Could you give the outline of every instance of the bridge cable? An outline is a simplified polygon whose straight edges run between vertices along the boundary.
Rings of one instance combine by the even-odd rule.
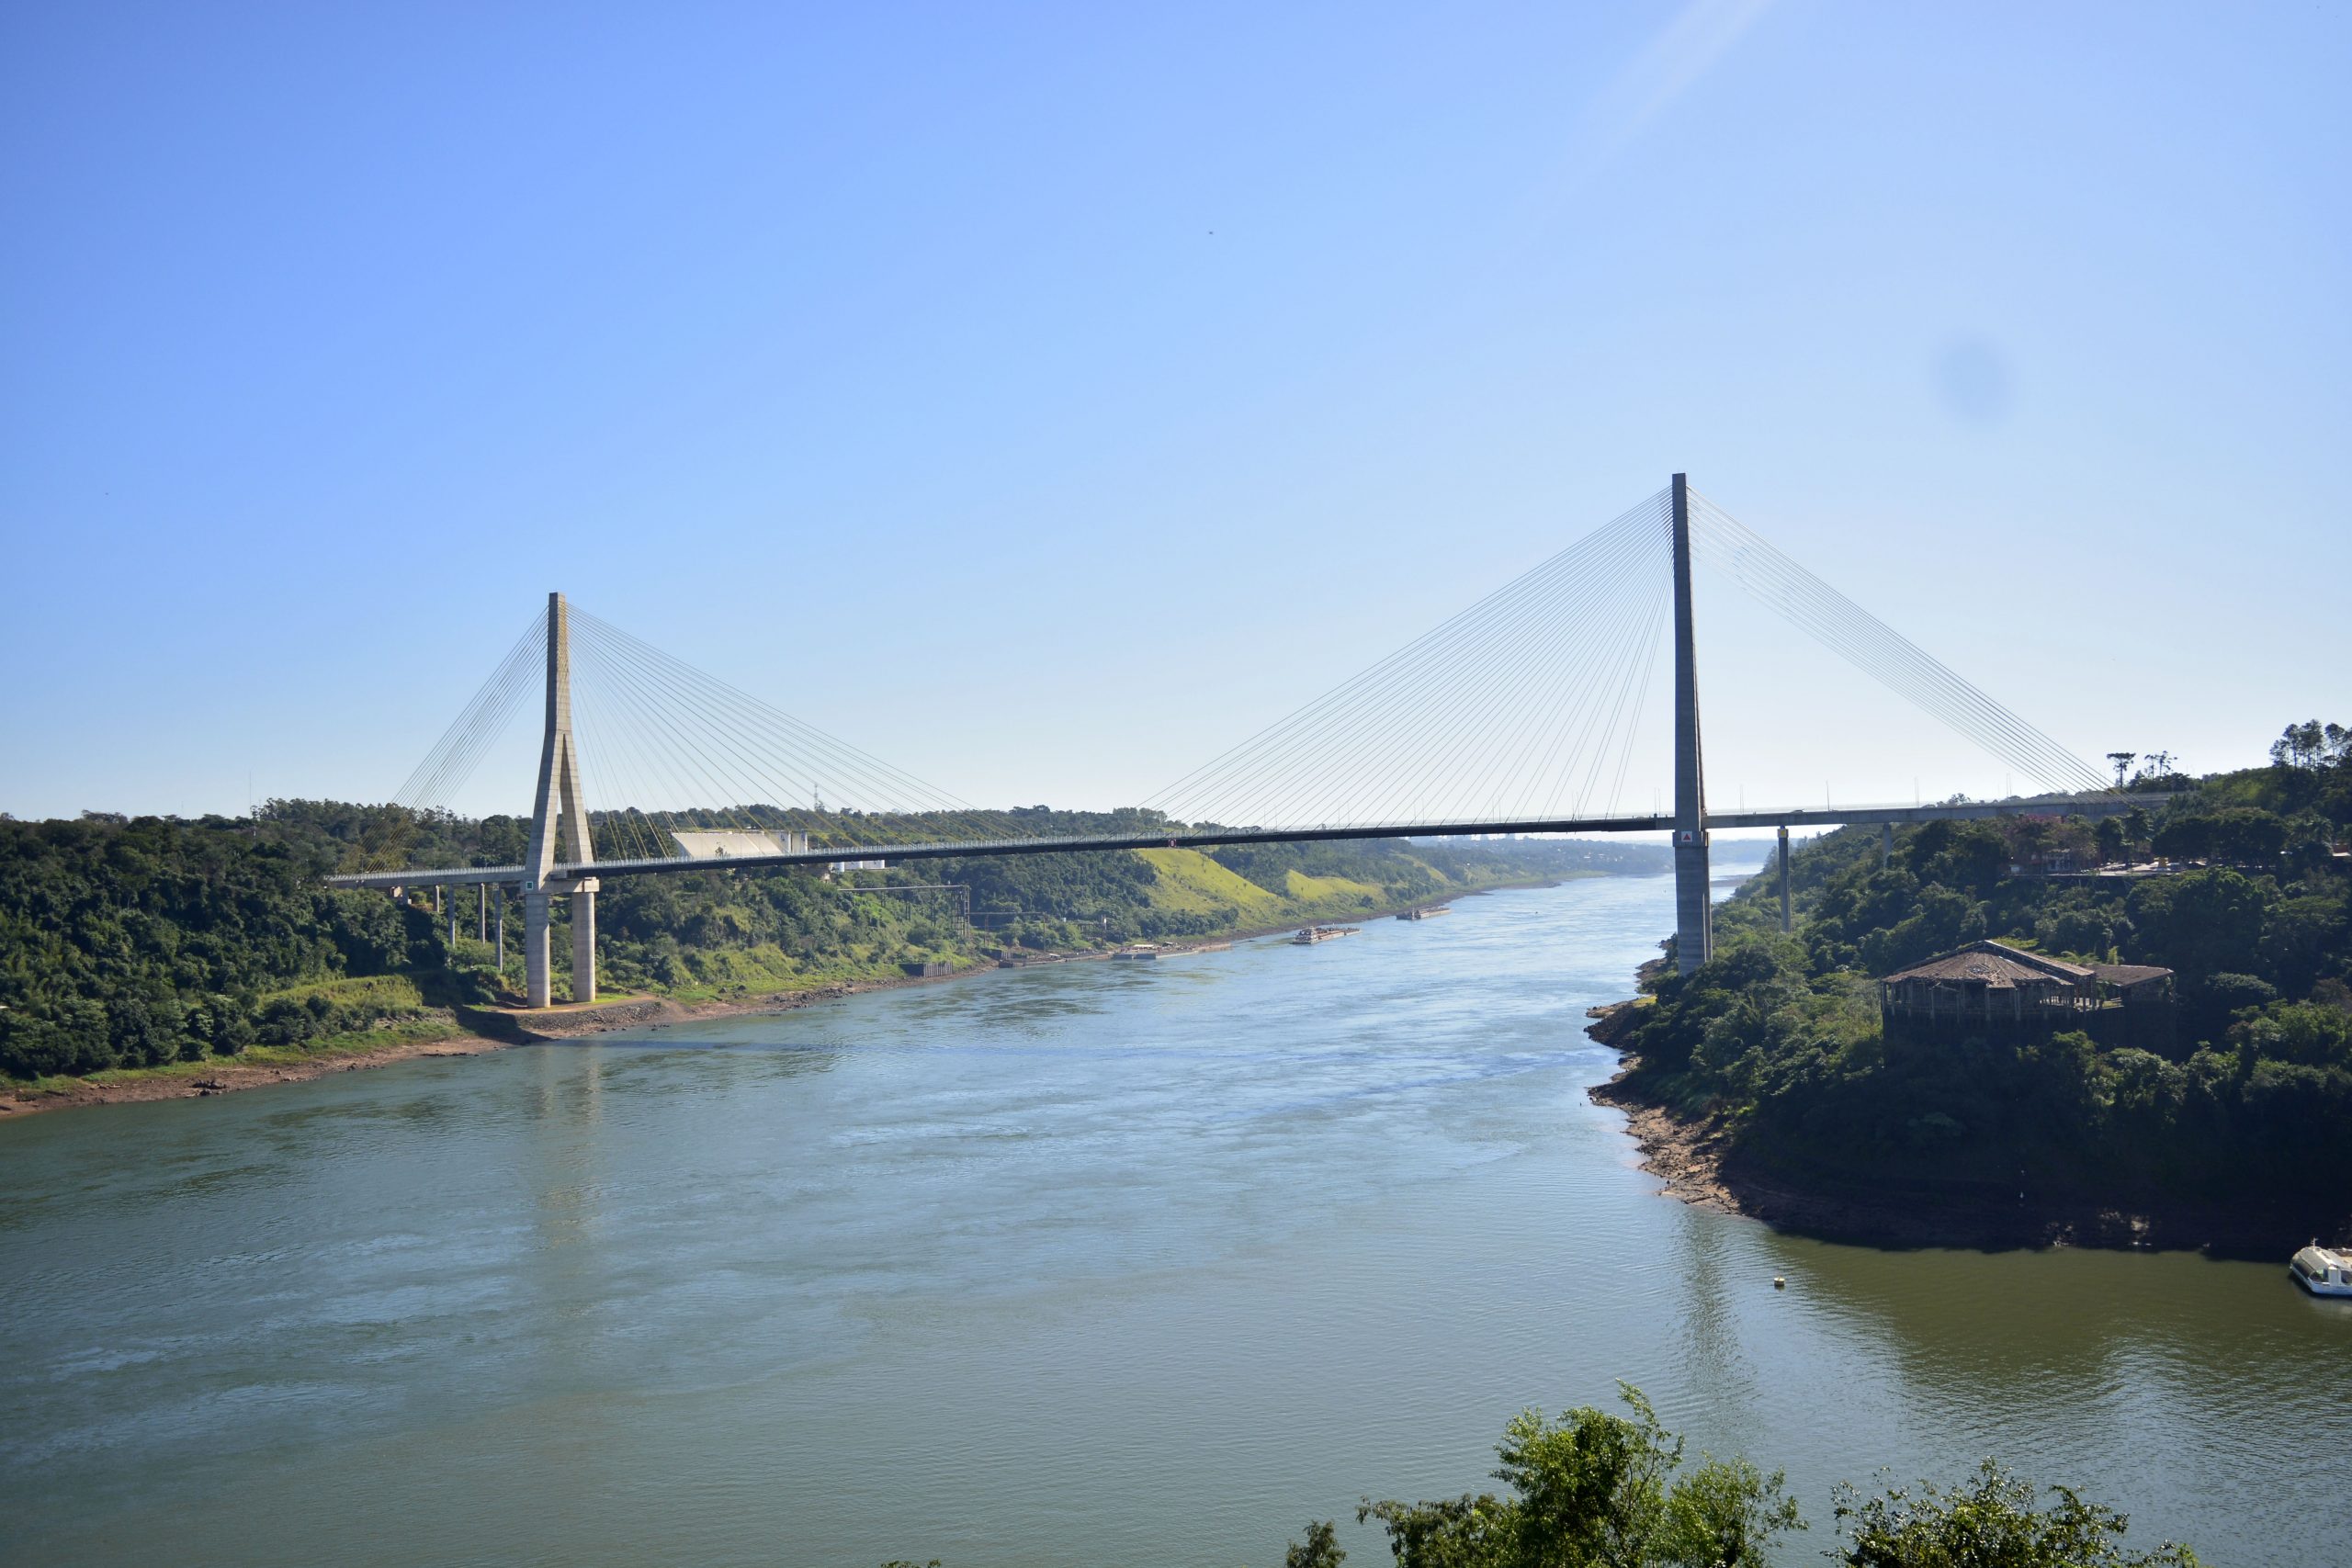
[[[2111,793],[2103,775],[1748,529],[1717,504],[1693,494],[1711,556],[1725,565],[1743,588],[1862,671],[2019,772],[2055,792]]]
[[[943,826],[969,839],[1035,836],[1009,827],[1001,816],[987,817],[938,790],[767,705],[601,621],[593,623],[616,662],[633,671],[638,689],[666,692],[670,715],[697,718],[719,743],[707,749],[714,762],[721,752],[733,757],[743,772],[720,767],[754,795],[786,784],[770,809],[789,821],[805,816],[817,840],[861,844],[871,836],[880,849],[901,831]],[[864,795],[871,807],[863,835],[853,839],[837,813],[829,820],[787,804],[796,797],[788,780],[778,779],[746,741],[754,729],[796,753],[813,744],[831,753],[831,760],[786,757],[789,772],[838,772],[834,793],[846,807],[852,795]],[[755,816],[759,802],[747,802]]]
[[[1204,788],[1224,787],[1252,757],[1322,734],[1353,716],[1362,706],[1383,700],[1391,694],[1384,683],[1403,672],[1410,683],[1414,660],[1420,659],[1423,678],[1438,662],[1426,657],[1485,636],[1494,624],[1520,611],[1525,600],[1541,591],[1548,579],[1581,565],[1593,537],[1589,536],[1433,629],[1162,790],[1153,801],[1190,801]]]
[[[484,682],[393,797],[395,803],[427,811],[442,809],[447,795],[461,786],[478,762],[488,741],[501,730],[522,688],[521,672],[530,668],[535,655],[544,652],[545,620],[536,615]]]
[[[1494,758],[1496,736],[1505,728],[1531,683],[1566,682],[1570,705],[1621,640],[1625,616],[1580,613],[1591,599],[1610,612],[1624,610],[1620,587],[1657,536],[1662,498],[1654,496],[1455,616],[1162,792],[1153,802],[1193,816],[1213,802],[1244,807],[1246,796],[1262,804],[1246,808],[1252,819],[1281,821],[1278,812],[1306,810],[1294,824],[1345,819],[1355,823],[1420,820],[1448,791],[1458,791]],[[1538,750],[1539,735],[1506,743],[1502,764],[1523,769]],[[1345,755],[1373,746],[1386,759],[1370,777]],[[1324,783],[1312,799],[1299,791]]]
[[[1397,818],[1427,807],[1430,788],[1442,781],[1405,738],[1430,732],[1458,736],[1477,712],[1461,700],[1464,684],[1478,688],[1491,672],[1476,655],[1481,649],[1509,650],[1526,642],[1528,626],[1551,616],[1556,633],[1559,604],[1596,583],[1607,585],[1622,566],[1616,536],[1657,502],[1652,498],[1348,681],[1164,790],[1152,803],[1168,805],[1171,815],[1193,816],[1216,803],[1221,818],[1231,818],[1227,804],[1255,813],[1243,797],[1255,796],[1274,812],[1309,807],[1308,822],[1339,807],[1329,792],[1311,801],[1299,795],[1300,786],[1347,770],[1329,767],[1332,757],[1371,742],[1385,742],[1389,760],[1370,796],[1360,791],[1354,810],[1366,813],[1384,802]],[[1399,813],[1396,791],[1411,776],[1421,780],[1413,806]]]

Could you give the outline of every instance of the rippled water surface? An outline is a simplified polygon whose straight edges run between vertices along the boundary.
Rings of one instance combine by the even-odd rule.
[[[32,1117],[0,1127],[0,1554],[28,1563],[873,1563],[891,1555],[980,1564],[1272,1563],[1306,1517],[1336,1516],[1367,1563],[1387,1555],[1351,1517],[1360,1494],[1432,1495],[1482,1484],[1501,1423],[1521,1405],[1604,1402],[1628,1378],[1701,1447],[1783,1465],[1816,1528],[1785,1555],[1817,1561],[1834,1479],[1958,1473],[1989,1450],[2130,1511],[2136,1536],[2180,1535],[2221,1563],[2312,1562],[2296,1528],[2352,1495],[2352,1310],[2303,1298],[2278,1268],[2166,1255],[1880,1252],[1795,1240],[1656,1197],[1614,1116],[1584,1099],[1612,1063],[1580,1034],[1587,1005],[1616,998],[1671,915],[1667,881],[1609,879],[1464,900],[1451,916],[1304,949],[1264,942],[1149,965],[1083,964],[855,998],[789,1014],[389,1068],[224,1098]]]

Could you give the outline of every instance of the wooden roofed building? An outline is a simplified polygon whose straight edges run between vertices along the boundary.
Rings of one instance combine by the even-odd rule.
[[[2030,1035],[2079,1028],[2107,1045],[2129,1044],[2162,1052],[2172,1044],[2173,976],[2171,970],[2145,965],[2077,964],[1983,940],[1879,978],[1882,1024],[1890,1034],[1988,1037]]]

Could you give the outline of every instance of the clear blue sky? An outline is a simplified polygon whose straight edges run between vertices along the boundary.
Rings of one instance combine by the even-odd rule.
[[[16,5],[0,20],[0,526],[9,589],[0,624],[0,810],[239,810],[258,794],[387,797],[550,590],[972,800],[1134,801],[1655,490],[1673,469],[2081,753],[2169,748],[2197,768],[2247,762],[2290,718],[2352,719],[2352,532],[2336,477],[2352,445],[2351,7],[1703,3],[1684,6],[940,7]],[[1711,786],[1717,800],[1867,799],[1997,786],[1990,765],[1704,584]],[[476,806],[528,804],[520,778],[489,780]]]

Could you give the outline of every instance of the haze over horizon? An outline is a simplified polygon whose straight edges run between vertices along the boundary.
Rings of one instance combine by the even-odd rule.
[[[261,796],[390,797],[553,587],[652,643],[973,802],[1102,807],[1138,801],[1650,494],[1674,471],[2078,754],[2168,750],[2195,772],[2253,763],[2284,722],[2343,712],[2352,534],[2326,481],[2351,421],[2346,12],[2321,7],[1907,10],[1705,0],[1563,17],[1538,9],[958,13],[843,17],[717,6],[650,17],[525,8],[20,7],[0,24],[0,130],[12,243],[0,254],[0,510],[17,599],[0,628],[0,811],[239,812]],[[1713,580],[1702,580],[1702,691],[1713,799],[1762,805],[2005,793],[2003,770]],[[465,805],[526,810],[528,770],[492,763]]]

